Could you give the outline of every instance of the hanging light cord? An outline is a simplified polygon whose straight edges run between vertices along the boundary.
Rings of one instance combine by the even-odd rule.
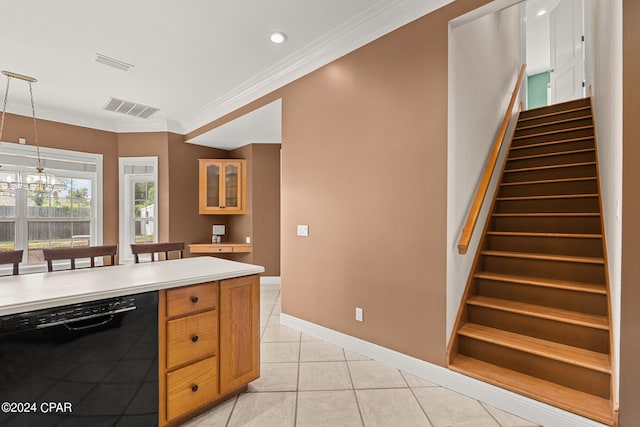
[[[34,138],[36,145],[38,163],[36,169],[40,173],[42,173],[44,169],[41,163],[39,142],[37,129],[36,120],[34,101],[32,86],[32,82],[28,81],[29,87],[31,105],[33,121],[34,134]]]
[[[10,84],[11,77],[7,77],[6,87],[5,92],[3,106],[2,115],[0,121],[0,141],[2,140],[2,136],[3,132],[5,117],[6,110],[8,98],[8,95]]]
[[[5,92],[3,106],[2,114],[0,120],[0,143],[2,140],[3,130],[4,126],[5,116],[8,98],[8,94],[10,85],[10,82],[11,78],[7,76],[7,79]],[[0,165],[1,169],[2,165]]]

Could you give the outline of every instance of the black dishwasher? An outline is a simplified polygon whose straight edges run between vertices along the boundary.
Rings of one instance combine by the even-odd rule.
[[[22,427],[119,426],[158,426],[158,369],[157,364],[158,344],[157,291],[4,316],[0,318],[0,425]]]

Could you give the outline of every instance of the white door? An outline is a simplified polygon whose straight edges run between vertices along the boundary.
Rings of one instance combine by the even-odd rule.
[[[583,39],[584,29],[584,7],[583,0],[562,0],[550,13],[551,68],[550,85],[551,90],[549,102],[551,104],[584,97],[585,91],[583,84],[585,78],[584,57],[584,43]]]

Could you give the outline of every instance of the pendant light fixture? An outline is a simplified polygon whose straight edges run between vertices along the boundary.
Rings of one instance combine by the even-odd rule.
[[[40,194],[45,194],[66,189],[65,183],[57,183],[56,178],[53,174],[46,173],[41,159],[34,100],[32,86],[37,80],[32,77],[4,70],[0,72],[7,77],[3,106],[2,115],[0,119],[0,141],[2,141],[2,137],[9,91],[11,80],[15,78],[27,82],[29,86],[29,92],[30,98],[34,132],[34,139],[36,146],[37,162],[34,173],[16,174],[16,181],[10,180],[4,181],[0,181],[0,191],[6,191],[21,188]]]

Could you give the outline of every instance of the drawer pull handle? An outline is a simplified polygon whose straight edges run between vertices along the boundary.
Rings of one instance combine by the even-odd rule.
[[[191,298],[191,302],[194,304],[196,304],[199,300],[200,299],[196,296],[192,296]]]
[[[197,392],[199,387],[197,386],[199,385],[195,384],[191,387],[192,392]]]
[[[197,335],[193,335],[191,339],[193,343],[196,343],[198,341],[199,337]]]

